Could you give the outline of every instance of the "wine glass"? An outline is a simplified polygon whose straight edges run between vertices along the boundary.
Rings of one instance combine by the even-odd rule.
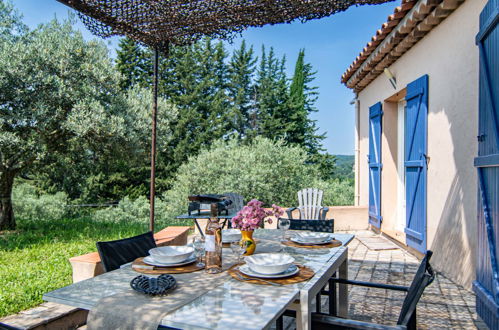
[[[204,237],[200,236],[196,236],[193,240],[193,246],[195,250],[195,255],[197,259],[197,262],[196,266],[200,267],[204,267],[205,265],[202,261],[203,253],[204,255],[205,245],[205,241]]]
[[[230,243],[230,247],[233,253],[237,255],[237,264],[240,264],[241,262],[241,257],[246,251],[239,241],[235,241]]]
[[[291,223],[289,219],[285,218],[279,218],[278,222],[279,228],[283,230],[283,234],[282,241],[286,241],[287,235],[287,231],[290,227]]]

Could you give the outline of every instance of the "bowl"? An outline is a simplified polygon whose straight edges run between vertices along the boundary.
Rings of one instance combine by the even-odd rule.
[[[222,230],[222,242],[226,242],[225,243],[240,241],[242,236],[241,235],[241,231],[238,229],[225,229],[227,230]]]
[[[159,247],[149,250],[149,254],[151,255],[154,260],[163,263],[178,263],[183,261],[189,258],[194,252],[194,248],[189,246],[162,246],[164,247]]]
[[[262,274],[270,275],[275,274],[281,273],[285,271],[292,265],[295,260],[293,257],[287,254],[273,253],[263,253],[245,257],[246,263],[252,271]]]
[[[298,232],[295,237],[305,242],[312,243],[319,243],[331,238],[333,236],[332,235],[328,233],[316,232]]]

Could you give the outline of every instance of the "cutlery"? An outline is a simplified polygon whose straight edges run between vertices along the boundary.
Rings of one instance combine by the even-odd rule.
[[[269,284],[275,286],[282,286],[282,284],[277,283],[265,280],[258,278],[250,278],[244,277],[238,272],[236,272],[237,277],[241,280],[243,281],[247,281],[256,280]]]

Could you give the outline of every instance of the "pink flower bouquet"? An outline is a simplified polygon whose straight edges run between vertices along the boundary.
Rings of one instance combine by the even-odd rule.
[[[262,207],[263,203],[259,200],[253,199],[245,206],[238,212],[236,216],[232,218],[231,222],[232,224],[232,228],[236,228],[245,231],[251,231],[256,229],[260,227],[262,223],[266,221],[271,224],[273,220],[268,217],[274,216],[278,218],[284,214],[284,209],[274,204],[272,205],[272,209],[268,210]]]

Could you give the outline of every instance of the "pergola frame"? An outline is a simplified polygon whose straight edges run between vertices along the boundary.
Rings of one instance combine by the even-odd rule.
[[[104,38],[117,35],[125,36],[154,49],[154,62],[151,154],[150,211],[150,230],[154,232],[155,172],[158,81],[158,71],[159,51],[167,56],[170,45],[190,45],[205,36],[219,39],[230,40],[249,27],[259,27],[269,24],[290,23],[296,20],[305,21],[327,17],[335,13],[343,11],[353,5],[378,4],[395,0],[56,0],[78,11],[81,19],[93,34]]]

